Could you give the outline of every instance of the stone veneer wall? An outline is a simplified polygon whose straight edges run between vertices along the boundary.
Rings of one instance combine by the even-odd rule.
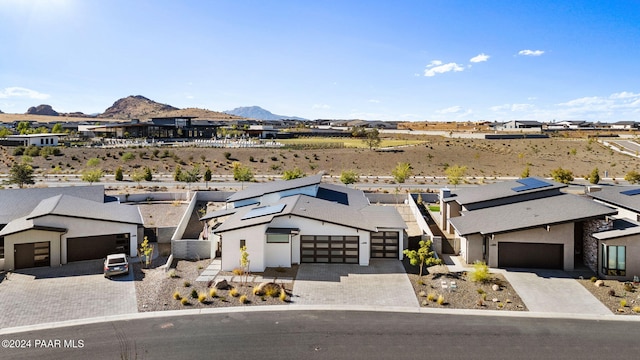
[[[598,275],[598,240],[591,235],[594,233],[610,230],[613,228],[613,221],[602,219],[584,221],[583,250],[583,263]]]

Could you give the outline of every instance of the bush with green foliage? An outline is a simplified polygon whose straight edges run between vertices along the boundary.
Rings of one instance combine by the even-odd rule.
[[[559,168],[552,170],[551,175],[554,181],[561,182],[559,183],[567,184],[574,180],[574,177],[572,171],[564,169],[563,170],[560,166]]]
[[[589,183],[594,184],[598,184],[600,180],[600,177],[598,167],[594,168],[590,174],[588,179]]]
[[[122,167],[119,166],[116,170],[115,173],[115,180],[118,181],[123,181],[123,171]]]
[[[628,181],[631,185],[632,184],[640,183],[640,173],[634,170],[631,170],[625,175],[624,180]]]
[[[470,272],[470,280],[474,282],[486,282],[490,281],[491,277],[488,265],[483,261],[476,260],[473,265],[473,271]]]
[[[135,155],[132,153],[131,152],[127,152],[122,155],[121,160],[127,162],[132,160],[135,159]]]
[[[289,170],[285,170],[283,173],[283,180],[290,180],[304,177],[305,175],[303,171],[297,167],[293,169]]]
[[[405,162],[400,162],[402,163],[398,163],[396,167],[392,170],[392,175],[397,183],[403,183],[411,176],[412,172],[412,168],[410,164]]]
[[[409,258],[411,265],[419,266],[419,276],[422,276],[424,265],[429,266],[442,264],[442,260],[435,257],[435,252],[431,248],[432,243],[431,240],[423,240],[419,242],[419,246],[418,250],[413,250],[407,249],[403,250],[403,254]]]
[[[347,185],[351,184],[356,183],[359,181],[359,175],[354,171],[350,170],[341,171],[340,180],[343,184]]]

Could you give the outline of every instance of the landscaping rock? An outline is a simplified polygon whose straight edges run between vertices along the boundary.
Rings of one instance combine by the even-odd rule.
[[[496,284],[492,285],[492,290],[494,291],[498,291],[500,290],[500,286]]]
[[[225,280],[219,280],[218,282],[217,280],[214,286],[216,289],[225,290],[229,288],[229,285],[227,281]]]
[[[602,280],[598,280],[593,284],[597,287],[601,287],[604,286],[604,281]]]
[[[272,282],[264,282],[256,286],[254,290],[254,294],[261,296],[263,295],[278,296],[282,288],[279,284]]]
[[[493,297],[492,302],[496,303],[500,301],[496,298],[494,298]]]

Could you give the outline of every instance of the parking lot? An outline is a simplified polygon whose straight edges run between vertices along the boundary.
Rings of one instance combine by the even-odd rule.
[[[86,318],[133,313],[137,312],[135,288],[132,274],[115,277],[111,279],[104,278],[102,271],[102,260],[94,260],[72,263],[55,268],[48,267],[19,270],[9,274],[0,284],[0,307],[4,315],[0,318],[0,328],[5,328]]]

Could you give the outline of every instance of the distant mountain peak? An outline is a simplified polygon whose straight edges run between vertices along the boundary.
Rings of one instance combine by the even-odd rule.
[[[123,119],[142,118],[154,113],[178,110],[178,108],[165,104],[158,103],[140,95],[132,95],[125,98],[122,98],[117,101],[103,113],[97,116],[103,118],[119,118]]]
[[[294,116],[279,115],[271,113],[270,111],[264,109],[259,106],[249,106],[245,107],[239,107],[232,110],[224,111],[224,113],[232,115],[240,116],[246,118],[262,120],[281,120],[285,119],[292,120],[306,120],[306,119]]]

